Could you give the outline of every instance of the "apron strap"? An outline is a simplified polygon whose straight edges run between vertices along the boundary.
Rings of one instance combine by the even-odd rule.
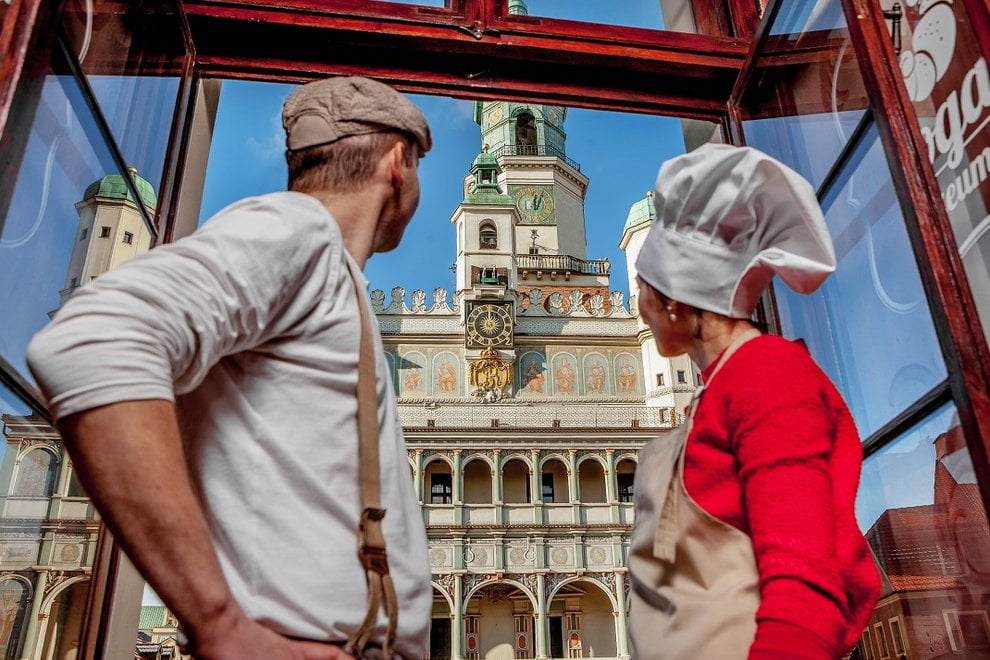
[[[654,556],[659,560],[672,563],[675,559],[677,535],[680,489],[675,487],[679,473],[683,468],[683,462],[688,439],[693,428],[694,415],[699,404],[701,395],[728,360],[741,346],[762,334],[759,330],[750,329],[738,335],[722,353],[717,364],[710,374],[707,382],[695,390],[683,427],[676,441],[681,445],[675,448],[675,464],[658,520],[654,540]]]
[[[345,652],[360,658],[373,632],[382,600],[389,620],[386,637],[382,647],[382,656],[390,659],[397,628],[398,606],[394,585],[390,576],[382,521],[386,512],[381,505],[381,476],[380,472],[378,411],[374,346],[371,329],[371,321],[365,298],[352,267],[348,261],[348,270],[354,284],[360,315],[361,334],[360,339],[357,392],[357,414],[359,441],[358,468],[362,511],[360,517],[358,534],[359,556],[366,575],[369,597],[367,612],[361,625],[352,633],[345,647]]]

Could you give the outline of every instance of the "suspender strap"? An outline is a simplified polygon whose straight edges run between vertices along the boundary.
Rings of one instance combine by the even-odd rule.
[[[359,444],[359,478],[362,510],[359,523],[359,555],[366,575],[369,597],[367,612],[361,626],[353,632],[344,650],[356,657],[361,657],[375,627],[379,610],[383,600],[388,619],[386,638],[382,646],[382,656],[390,659],[397,629],[398,605],[394,586],[390,576],[382,523],[386,511],[381,507],[378,411],[374,347],[371,329],[371,320],[366,301],[352,267],[347,265],[355,287],[361,327],[357,392]]]

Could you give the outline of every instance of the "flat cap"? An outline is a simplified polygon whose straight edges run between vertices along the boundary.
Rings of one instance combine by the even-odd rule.
[[[420,110],[400,93],[385,84],[362,77],[337,77],[306,84],[292,93],[285,102],[282,111],[282,121],[286,134],[286,146],[291,151],[330,143],[345,137],[394,130],[402,131],[414,136],[424,154],[431,148],[432,142],[428,123]]]

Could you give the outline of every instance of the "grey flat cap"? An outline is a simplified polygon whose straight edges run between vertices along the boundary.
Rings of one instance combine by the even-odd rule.
[[[425,117],[417,107],[400,93],[385,84],[362,77],[338,77],[305,84],[291,94],[285,102],[282,112],[282,120],[286,133],[286,146],[291,151],[329,143],[345,137],[394,130],[406,132],[415,138],[424,154],[432,147],[430,130]]]

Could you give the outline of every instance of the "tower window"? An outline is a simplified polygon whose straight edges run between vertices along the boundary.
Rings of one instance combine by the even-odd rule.
[[[516,143],[518,147],[535,147],[537,144],[537,132],[536,123],[533,115],[528,113],[522,113],[516,117]],[[522,154],[525,152],[521,151],[518,153]]]
[[[80,239],[80,241],[85,241],[88,235],[88,228],[83,228],[81,232]]]
[[[124,232],[122,242],[126,244],[132,244],[133,240],[133,233],[129,232]]]
[[[497,230],[494,223],[486,222],[481,224],[479,232],[479,237],[480,247],[483,249],[496,249],[498,246],[498,239]]]
[[[111,226],[101,226],[100,233],[100,238],[106,238],[110,237],[111,231]]]
[[[436,473],[431,474],[431,504],[448,504],[452,503],[452,474]]]
[[[678,370],[677,373],[677,379],[678,383],[687,383],[686,374],[686,372],[682,370]]]
[[[660,373],[656,374],[656,383],[657,387],[661,387],[664,386],[665,381],[663,373]]]
[[[71,278],[70,287],[76,287],[78,283],[78,279],[76,278]]]
[[[701,386],[702,382],[702,378],[700,373],[695,373],[696,386]]]
[[[554,492],[554,473],[542,473],[542,501],[545,503],[555,503]]]
[[[625,503],[629,503],[633,502],[634,496],[634,473],[618,473],[617,475],[618,495],[619,501]]]

